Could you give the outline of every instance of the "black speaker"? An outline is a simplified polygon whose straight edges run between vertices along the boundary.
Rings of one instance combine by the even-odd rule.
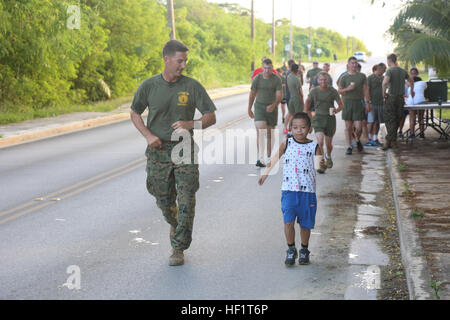
[[[435,79],[437,80],[432,80],[427,82],[427,87],[425,91],[424,92],[424,96],[431,102],[439,102],[437,103],[447,102],[447,91],[448,93],[447,84],[447,80],[443,80]]]

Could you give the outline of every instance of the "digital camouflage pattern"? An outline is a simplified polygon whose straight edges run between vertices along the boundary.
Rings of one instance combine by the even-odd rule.
[[[176,228],[171,244],[174,249],[185,250],[191,245],[196,200],[194,195],[199,188],[199,173],[198,164],[192,161],[188,164],[181,163],[177,164],[172,161],[172,151],[179,142],[164,142],[161,149],[153,148],[147,148],[146,154],[147,158],[147,179],[146,183],[148,192],[153,195],[156,199],[157,206],[162,210],[164,218],[168,223]],[[196,151],[192,143],[191,161]]]
[[[383,116],[387,132],[386,139],[390,141],[397,141],[397,130],[399,126],[402,115],[404,103],[404,99],[403,95],[389,95],[385,102],[383,109]]]

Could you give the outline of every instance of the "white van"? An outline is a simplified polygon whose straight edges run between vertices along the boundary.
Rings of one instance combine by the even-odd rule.
[[[355,51],[354,56],[358,61],[366,62],[366,56],[364,52],[356,52]]]

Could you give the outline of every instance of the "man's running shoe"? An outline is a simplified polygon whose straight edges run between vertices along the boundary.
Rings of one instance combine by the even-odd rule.
[[[359,141],[357,141],[357,148],[359,152],[362,152],[363,150],[363,146],[361,142]]]
[[[309,258],[310,251],[307,249],[306,248],[302,248],[299,252],[299,264],[301,265],[305,265],[310,263]]]
[[[326,161],[327,168],[329,169],[333,167],[333,162],[330,156],[329,158],[327,157],[325,157]]]
[[[262,167],[260,168],[265,167],[267,166],[259,160],[257,160],[256,165],[258,167]]]
[[[375,141],[371,140],[370,140],[363,146],[368,147],[375,147],[376,145],[375,146]]]
[[[297,253],[297,249],[294,247],[289,247],[287,251],[285,263],[286,266],[293,266],[298,255]]]
[[[346,155],[351,155],[352,153],[352,149],[353,148],[349,147],[346,152]]]

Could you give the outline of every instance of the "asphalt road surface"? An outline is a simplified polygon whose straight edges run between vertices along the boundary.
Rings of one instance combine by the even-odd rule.
[[[261,187],[256,184],[260,171],[249,159],[252,149],[246,144],[246,164],[200,164],[200,189],[198,193],[192,246],[185,252],[185,265],[171,268],[167,264],[170,253],[169,227],[145,187],[145,141],[129,121],[15,146],[0,150],[0,299],[320,299],[375,298],[377,292],[364,289],[355,297],[355,275],[362,275],[369,266],[386,263],[383,255],[376,261],[351,261],[355,257],[354,230],[358,220],[358,207],[350,205],[339,213],[336,208],[341,208],[339,194],[360,192],[364,177],[362,161],[383,164],[383,159],[375,149],[345,157],[343,122],[339,113],[333,155],[334,167],[317,178],[318,209],[316,223],[310,241],[311,265],[286,268],[284,262],[286,248],[280,204],[282,175],[280,170]],[[252,131],[253,123],[247,116],[247,94],[216,100],[218,123],[213,127],[225,137],[226,130],[242,129]],[[344,69],[342,63],[333,69],[335,80]],[[209,138],[217,143],[217,139],[210,130]],[[283,138],[279,116],[279,138]],[[377,256],[372,251],[362,250],[370,256]],[[364,67],[372,67],[371,60]]]

